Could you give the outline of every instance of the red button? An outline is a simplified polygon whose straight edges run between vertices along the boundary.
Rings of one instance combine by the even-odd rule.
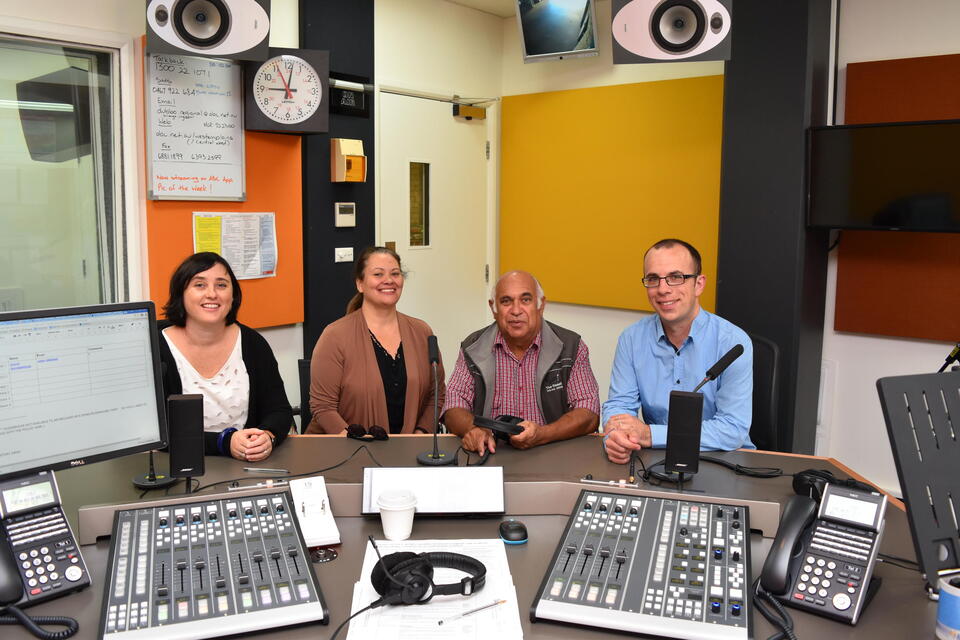
[[[804,595],[800,593],[795,593],[794,596],[794,598],[800,600],[804,600]]]
[[[41,593],[41,588],[37,587],[39,588],[33,588],[30,593],[32,594],[30,595],[37,595]]]

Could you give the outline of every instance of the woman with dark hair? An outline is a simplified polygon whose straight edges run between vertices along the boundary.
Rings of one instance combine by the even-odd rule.
[[[285,437],[292,424],[292,413],[272,350],[260,334],[236,321],[242,297],[240,286],[229,264],[217,253],[203,252],[188,257],[175,271],[170,282],[169,298],[164,310],[167,321],[161,323],[160,354],[164,369],[163,380],[166,395],[201,393],[204,397],[204,447],[207,454],[229,455],[237,459],[254,462],[266,459]]]
[[[370,247],[363,251],[355,263],[354,276],[357,292],[348,305],[346,315],[326,327],[316,344],[311,360],[310,405],[313,417],[307,433],[341,433],[352,423],[368,429],[373,426],[388,427],[391,433],[434,430],[434,383],[427,351],[427,339],[433,332],[425,322],[398,312],[396,306],[405,283],[399,255],[383,247]],[[442,408],[444,400],[444,374],[441,362],[438,366],[439,393],[438,406]]]

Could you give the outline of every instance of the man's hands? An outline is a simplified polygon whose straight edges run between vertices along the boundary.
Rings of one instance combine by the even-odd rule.
[[[627,414],[618,414],[611,417],[606,424],[604,429],[611,434],[606,439],[605,448],[609,461],[620,464],[624,464],[628,462],[632,451],[652,446],[651,432],[649,426],[637,417]]]
[[[465,450],[477,452],[481,457],[488,449],[490,453],[495,453],[496,445],[495,438],[490,430],[478,427],[474,427],[462,437],[462,446]]]
[[[543,426],[531,421],[526,420],[519,423],[518,426],[524,427],[524,431],[509,438],[511,445],[518,449],[525,450],[543,443]]]
[[[230,444],[230,455],[236,459],[251,462],[256,462],[264,460],[272,453],[273,443],[270,432],[254,428],[237,430],[232,434]]]

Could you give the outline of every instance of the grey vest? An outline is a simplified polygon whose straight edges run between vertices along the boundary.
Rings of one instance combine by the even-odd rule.
[[[537,404],[547,423],[554,422],[568,411],[567,385],[580,343],[580,335],[544,320],[542,325],[540,350],[536,371],[536,384],[540,391],[537,397]],[[493,347],[498,328],[495,323],[469,335],[461,344],[467,368],[474,380],[474,391],[473,414],[492,417],[493,392],[487,393],[487,389],[493,389],[495,384],[496,362]]]

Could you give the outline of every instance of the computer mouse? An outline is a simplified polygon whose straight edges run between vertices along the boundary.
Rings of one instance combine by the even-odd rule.
[[[504,543],[509,544],[525,544],[528,540],[528,534],[526,526],[522,522],[510,519],[501,523],[499,529],[499,534]]]

